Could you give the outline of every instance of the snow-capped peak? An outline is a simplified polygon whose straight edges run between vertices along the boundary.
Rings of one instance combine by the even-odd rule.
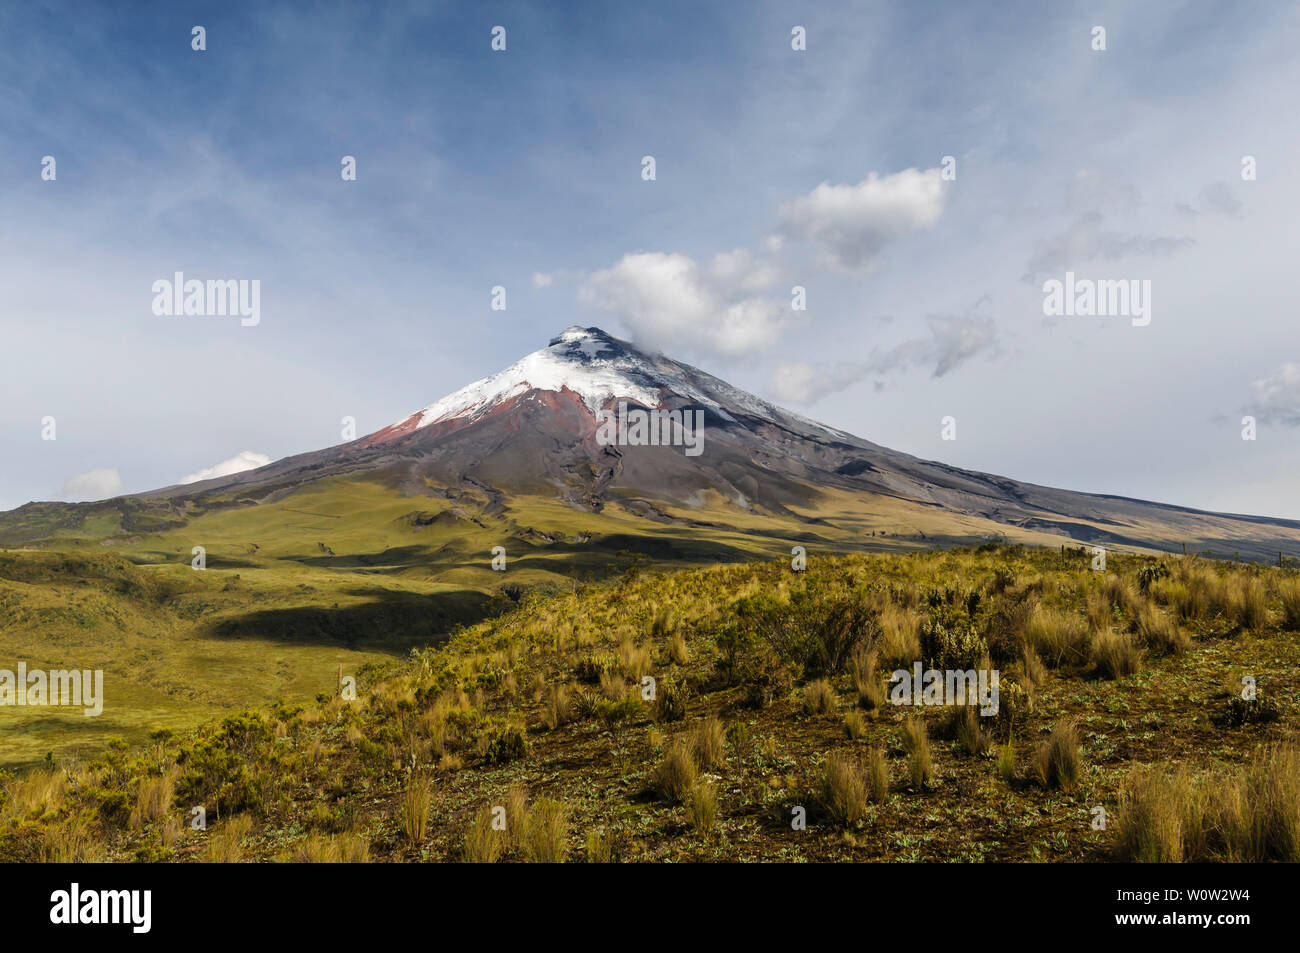
[[[664,357],[653,357],[595,327],[570,326],[550,341],[548,347],[531,353],[499,372],[456,391],[420,411],[414,429],[452,420],[472,421],[504,402],[533,390],[572,392],[594,413],[615,401],[626,400],[650,408],[659,408],[670,394],[710,409],[726,420],[735,420],[732,411],[763,418],[793,420],[831,434],[841,433],[776,407],[703,372]]]

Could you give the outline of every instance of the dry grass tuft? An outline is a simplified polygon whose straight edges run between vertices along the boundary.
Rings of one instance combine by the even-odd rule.
[[[679,803],[684,799],[695,783],[698,771],[690,745],[679,742],[672,747],[652,774],[651,787],[662,797],[674,803]]]
[[[867,798],[867,782],[860,767],[852,757],[842,752],[833,752],[827,760],[821,795],[823,808],[836,824],[847,827],[855,825],[865,814]]]
[[[544,798],[536,802],[528,814],[523,845],[524,858],[532,863],[563,863],[567,855],[568,813],[566,807],[558,801]]]
[[[705,770],[721,763],[725,758],[725,731],[721,720],[716,717],[709,717],[700,724],[691,737],[691,746],[695,762],[700,769]]]
[[[932,786],[934,779],[934,768],[928,732],[924,722],[920,716],[911,716],[904,722],[902,739],[904,748],[909,756],[909,775],[913,788],[919,791]]]
[[[419,844],[424,841],[431,808],[431,788],[428,778],[423,776],[414,776],[410,780],[400,799],[398,812],[400,827],[407,841],[413,844]]]
[[[1117,679],[1134,674],[1140,669],[1142,658],[1142,651],[1128,634],[1107,630],[1099,633],[1094,641],[1092,657],[1095,670],[1100,677],[1108,679]]]
[[[243,842],[252,829],[252,818],[245,814],[239,814],[222,822],[213,830],[208,832],[204,861],[211,863],[239,863],[243,858]]]
[[[1067,792],[1073,790],[1082,774],[1082,764],[1078,727],[1073,721],[1068,719],[1059,722],[1054,726],[1049,736],[1036,751],[1031,769],[1033,779],[1044,788],[1061,790]]]
[[[825,679],[817,679],[805,685],[802,695],[803,708],[809,715],[823,715],[833,713],[836,707],[836,695],[829,681]]]
[[[717,793],[716,786],[707,782],[698,782],[692,788],[687,799],[688,813],[692,827],[701,834],[706,834],[712,831],[716,821],[717,811]]]

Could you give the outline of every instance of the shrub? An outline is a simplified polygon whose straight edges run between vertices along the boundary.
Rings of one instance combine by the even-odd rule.
[[[845,732],[850,740],[860,740],[866,734],[867,722],[866,718],[861,710],[855,708],[848,711],[845,716],[844,721]]]
[[[132,812],[131,804],[129,796],[125,791],[100,788],[92,791],[97,803],[98,813],[105,823],[111,825],[120,825],[128,822]]]
[[[941,605],[931,610],[931,614],[921,625],[919,639],[922,660],[927,667],[943,670],[952,669],[970,670],[988,651],[988,646],[981,633],[976,630],[969,617],[964,611],[948,606]]]
[[[1141,566],[1135,574],[1139,589],[1143,594],[1149,591],[1153,583],[1169,577],[1170,573],[1168,568],[1165,564],[1157,562]]]
[[[879,631],[878,613],[861,596],[854,594],[823,604],[816,595],[802,590],[793,594],[788,604],[778,603],[774,600],[749,598],[737,605],[737,614],[747,621],[780,659],[801,667],[806,678],[836,675],[842,671],[856,650],[870,643]]]
[[[529,747],[523,726],[513,723],[508,723],[503,725],[489,726],[479,738],[480,753],[487,765],[504,764],[524,758],[528,755]]]
[[[674,722],[682,720],[686,716],[687,706],[687,694],[684,688],[675,680],[663,679],[656,685],[655,713],[658,720],[665,722]]]
[[[1249,700],[1243,698],[1239,695],[1231,695],[1222,710],[1212,716],[1213,723],[1220,727],[1234,728],[1256,724],[1268,724],[1278,721],[1282,714],[1280,706],[1271,699],[1264,699],[1258,696]]]
[[[218,813],[229,814],[260,806],[263,795],[262,780],[250,770],[250,765],[260,761],[273,741],[271,728],[260,713],[244,712],[226,718],[217,727],[203,730],[192,744],[181,748],[177,760],[183,771],[176,785],[176,795],[182,803],[205,804],[216,807]]]

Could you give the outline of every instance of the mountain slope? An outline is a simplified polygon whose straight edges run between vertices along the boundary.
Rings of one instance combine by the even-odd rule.
[[[779,539],[810,530],[816,537],[849,545],[898,538],[924,543],[936,536],[967,540],[996,535],[1038,544],[1073,542],[1144,549],[1199,550],[1258,559],[1300,554],[1300,522],[1220,514],[1118,497],[1063,491],[917,459],[783,410],[691,366],[643,351],[596,328],[569,327],[545,348],[374,433],[343,445],[288,458],[245,473],[142,494],[139,505],[166,526],[212,508],[274,502],[322,480],[365,478],[406,496],[436,496],[469,491],[482,501],[488,516],[509,513],[514,498],[556,499],[575,509],[600,514],[612,509],[658,523],[690,527],[698,523],[744,532],[752,519],[775,520],[785,526],[763,534]],[[703,450],[694,457],[679,446],[601,444],[599,415],[622,407],[703,414]],[[0,543],[32,542],[50,525],[75,528],[79,521],[62,506],[40,515],[26,507],[0,518]],[[91,504],[86,511],[104,513],[104,504]],[[859,518],[835,520],[852,511]]]

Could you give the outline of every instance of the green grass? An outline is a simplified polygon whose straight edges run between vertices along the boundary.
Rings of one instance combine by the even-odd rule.
[[[10,668],[22,659],[31,667],[104,669],[108,708],[97,720],[58,712],[0,709],[0,729],[7,732],[0,767],[36,763],[52,750],[56,756],[88,757],[116,735],[138,742],[154,727],[188,728],[223,711],[305,699],[334,689],[340,664],[349,675],[369,664],[387,664],[500,610],[528,589],[551,591],[653,565],[700,566],[788,556],[795,539],[817,559],[830,550],[920,547],[920,532],[932,543],[945,525],[953,542],[977,540],[992,525],[885,501],[827,496],[824,519],[815,523],[739,510],[717,497],[690,511],[665,510],[681,525],[641,519],[612,503],[600,513],[584,512],[547,498],[516,497],[497,507],[484,492],[429,489],[429,495],[401,495],[380,476],[321,480],[275,501],[252,506],[235,498],[201,498],[184,505],[127,499],[93,504],[40,504],[0,516],[0,544],[25,547],[0,551],[0,641]],[[491,570],[492,548],[505,546],[507,571]],[[194,546],[206,549],[206,571],[191,570]],[[866,536],[865,527],[895,527],[890,538]]]
[[[1114,555],[1105,574],[1088,571],[1089,555],[989,546],[978,550],[818,558],[799,574],[784,559],[664,572],[633,569],[607,581],[527,594],[511,610],[467,626],[442,646],[397,659],[362,680],[359,699],[284,704],[209,722],[195,733],[111,748],[96,760],[59,756],[53,773],[40,769],[0,783],[0,861],[93,855],[119,860],[286,859],[317,852],[324,838],[347,838],[348,855],[391,861],[581,857],[620,860],[1103,860],[1124,853],[1134,771],[1181,766],[1191,777],[1215,779],[1296,738],[1300,661],[1275,594],[1289,573],[1170,557],[1158,562],[1180,585],[1203,586],[1252,577],[1267,593],[1264,624],[1247,631],[1213,613],[1184,623],[1187,651],[1143,658],[1137,671],[1116,680],[1096,676],[1090,654],[1029,676],[1024,668],[1026,625],[1036,604],[1080,621],[1110,581],[1130,583],[1155,560]],[[823,679],[839,713],[855,710],[866,665],[852,663],[888,635],[869,620],[886,612],[923,618],[1002,670],[1000,714],[983,725],[989,745],[966,745],[946,709],[883,706],[864,712],[851,738],[840,718],[807,713],[803,687]],[[146,568],[104,564],[94,577],[119,589],[124,625],[162,597],[214,597],[204,581],[151,576]],[[1216,718],[1243,675],[1254,675],[1279,718],[1226,725]],[[1041,743],[1063,724],[1073,725],[1065,783],[1043,783],[1034,763]],[[548,821],[520,839],[490,828],[494,805],[510,811],[519,790]],[[419,839],[405,833],[403,807],[414,778],[428,785],[430,826]],[[912,784],[906,740],[909,717],[925,728],[934,772]],[[1267,767],[1258,769],[1258,797],[1278,818],[1292,818],[1295,785],[1271,782]],[[1159,602],[1138,589],[1108,624],[1131,635]],[[204,834],[177,827],[197,802],[226,819]],[[842,640],[846,606],[863,621],[851,653],[827,653],[825,640]],[[171,781],[176,794],[164,815],[133,809]],[[641,699],[636,675],[648,669],[673,709]],[[1092,808],[1101,805],[1116,822],[1107,832],[1091,828]],[[791,829],[793,808],[807,809],[807,830]],[[563,720],[551,712],[558,689],[568,698]],[[708,805],[691,801],[697,784],[708,784]]]

